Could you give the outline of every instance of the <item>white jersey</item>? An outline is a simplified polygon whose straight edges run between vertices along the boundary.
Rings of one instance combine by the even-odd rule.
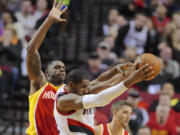
[[[60,88],[59,89],[56,94],[56,99],[54,105],[54,113],[57,126],[59,133],[59,135],[94,135],[94,109],[89,109],[75,110],[67,114],[63,114],[58,111],[57,108],[57,104],[56,106],[57,99],[64,95],[69,93],[66,91],[64,86]]]
[[[135,21],[130,21],[130,27],[128,32],[124,40],[124,43],[126,47],[135,47],[136,49],[137,54],[141,54],[144,53],[144,47],[146,43],[147,39],[148,32],[148,28],[147,27],[143,27],[142,31],[136,31],[135,26]]]

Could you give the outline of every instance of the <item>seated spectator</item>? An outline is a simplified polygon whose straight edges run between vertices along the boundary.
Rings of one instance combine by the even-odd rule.
[[[44,16],[49,12],[48,7],[48,5],[47,0],[38,0],[36,1],[36,5],[35,9],[34,14],[33,14],[36,20],[38,20]]]
[[[0,69],[2,70],[1,83],[1,90],[2,92],[1,97],[4,93],[5,95],[5,92],[9,94],[10,91],[14,90],[15,87],[17,83],[19,75],[19,68],[21,60],[21,51],[22,47],[21,43],[17,37],[15,29],[11,26],[9,26],[4,29],[2,37],[0,39]]]
[[[136,94],[136,98],[135,96],[135,92],[137,94],[137,91],[132,90],[128,92],[130,93],[129,94],[127,98],[127,101],[133,105],[133,113],[129,122],[129,127],[133,134],[134,135],[136,135],[138,131],[141,126],[145,126],[149,120],[149,117],[147,111],[145,109],[141,108],[138,107],[139,99],[138,99]]]
[[[2,20],[4,24],[4,28],[5,27],[8,25],[14,25],[12,26],[16,29],[18,38],[21,40],[24,46],[27,46],[26,44],[28,43],[26,42],[25,41],[25,36],[24,29],[20,23],[16,21],[18,20],[16,18],[14,15],[11,11],[4,11],[2,15]]]
[[[174,95],[175,93],[173,85],[170,83],[165,83],[162,88],[161,92],[160,93],[159,101],[157,100],[154,101],[150,106],[150,111],[155,111],[156,107],[157,107],[158,103],[159,102],[163,103],[166,102],[165,105],[169,100],[170,98],[170,104],[173,110],[177,112],[180,112],[180,102],[178,98],[174,98]]]
[[[117,25],[117,30],[127,24],[127,21],[124,16],[120,15],[118,16],[117,17],[115,23],[116,27]]]
[[[97,47],[97,53],[102,61],[102,63],[107,65],[110,66],[115,65],[113,64],[117,63],[117,57],[115,53],[111,52],[111,50],[110,45],[106,42],[100,42]]]
[[[103,72],[108,69],[108,66],[104,64],[102,64],[102,62],[99,56],[96,52],[92,52],[89,56],[88,60],[86,61],[88,61],[87,64],[83,67],[83,69],[84,67],[87,72],[89,76],[90,81],[91,80],[94,80],[96,78]]]
[[[137,135],[151,135],[151,131],[149,127],[145,126],[143,126],[139,128],[138,133]]]
[[[115,39],[113,36],[112,36],[109,35],[104,38],[104,42],[107,42],[110,46],[111,51],[114,47]]]
[[[165,32],[165,28],[168,23],[170,22],[170,18],[166,16],[167,10],[165,6],[161,4],[157,6],[155,12],[153,16],[152,14],[152,20],[158,33],[161,34],[163,34]]]
[[[162,105],[158,105],[156,109],[156,112],[151,114],[150,117],[150,121],[149,119],[148,126],[150,127],[151,131],[151,135],[161,135],[159,134],[168,135],[177,135],[176,126],[176,124],[171,120],[169,116],[170,116],[170,106]]]
[[[32,6],[31,1],[27,0],[24,0],[22,3],[21,7],[21,11],[15,13],[15,15],[19,23],[23,26],[27,42],[28,41],[29,41],[34,31],[34,28],[36,23],[36,19],[32,14]]]
[[[108,23],[103,26],[103,32],[105,36],[110,35],[110,28],[114,25],[119,14],[117,10],[116,9],[112,9],[109,11],[108,18]]]
[[[163,65],[164,65],[162,70],[160,74],[160,78],[161,77],[158,81],[161,83],[163,83],[171,80],[174,79],[178,78],[180,75],[180,69],[179,65],[176,61],[172,59],[172,53],[173,53],[171,48],[166,46],[167,47],[162,48],[160,51],[160,57],[161,57],[163,61]]]
[[[149,31],[149,36],[150,34],[149,39],[150,37],[149,42],[149,44],[147,48],[146,47],[146,51],[149,53],[152,53],[158,55],[157,43],[158,45],[160,41],[160,37],[157,32],[153,23],[152,19],[150,18],[148,18],[147,21],[146,25]]]
[[[119,58],[119,62],[121,63],[128,62],[132,62],[133,63],[137,55],[136,52],[135,48],[129,47],[128,46],[125,50],[124,56]]]
[[[145,14],[143,13],[137,13],[134,20],[130,21],[127,25],[124,26],[120,29],[119,30],[116,40],[115,45],[115,49],[114,49],[118,56],[122,56],[123,54],[124,49],[127,47],[131,47],[136,48],[136,52],[138,55],[144,53],[146,48],[149,44],[149,32],[147,27],[146,26],[146,22],[147,18]]]

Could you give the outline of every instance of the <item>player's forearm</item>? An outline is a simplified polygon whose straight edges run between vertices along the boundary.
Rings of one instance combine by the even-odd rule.
[[[119,96],[127,90],[128,88],[127,89],[124,85],[122,81],[121,83],[107,89],[97,94],[92,94],[83,96],[83,99],[82,100],[84,108],[86,109],[94,107],[101,107],[106,105],[110,103],[111,101]]]
[[[113,77],[106,81],[100,82],[95,85],[91,86],[89,86],[89,93],[91,94],[95,94],[100,92],[106,89],[116,85],[125,79],[125,78],[122,73],[119,73],[113,76]]]
[[[40,27],[36,32],[31,40],[29,44],[28,52],[31,53],[32,53],[38,50],[40,47],[47,33],[47,32],[53,23],[53,19],[49,17],[46,18],[46,19]]]

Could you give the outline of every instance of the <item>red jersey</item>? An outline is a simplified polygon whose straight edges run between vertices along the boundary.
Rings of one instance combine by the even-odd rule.
[[[157,123],[156,114],[154,113],[153,112],[150,116],[150,120],[148,124],[148,125],[150,128],[152,132],[152,134],[150,135],[177,135],[176,129],[176,125],[173,120],[170,119],[170,116],[167,121],[164,125],[159,125],[161,124]]]
[[[164,30],[165,32],[166,25],[170,22],[170,18],[166,17],[165,19],[161,20],[159,20],[156,16],[152,16],[152,20],[157,30],[157,31],[159,34],[163,34]]]
[[[46,83],[45,85],[36,92],[33,94],[29,96],[29,122],[30,124],[26,132],[29,135],[57,135],[59,134],[57,128],[54,116],[54,106],[55,96],[57,91],[61,86],[60,87],[56,87],[49,83]]]
[[[108,123],[109,124],[104,124],[100,125],[101,129],[100,135],[113,135],[110,130],[110,124]],[[129,135],[128,130],[127,132],[124,128],[123,131],[124,132],[120,135]]]

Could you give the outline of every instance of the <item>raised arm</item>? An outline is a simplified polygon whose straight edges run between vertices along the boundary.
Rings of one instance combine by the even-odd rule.
[[[152,70],[152,67],[147,66],[149,65],[144,65],[139,69],[134,71],[122,82],[114,86],[104,90],[96,94],[92,94],[81,96],[74,94],[58,95],[57,104],[57,108],[59,112],[64,113],[68,113],[76,110],[83,109],[88,109],[94,107],[100,107],[104,106],[108,104],[114,99],[121,95],[123,93],[131,86],[136,83],[140,82],[146,79],[150,79],[154,73]]]
[[[56,3],[56,0],[54,0],[53,7],[50,12],[49,15],[44,22],[37,31],[30,42],[29,45],[27,52],[27,57],[26,64],[28,72],[28,76],[31,82],[30,94],[32,94],[42,86],[46,83],[46,78],[44,74],[41,69],[41,63],[40,56],[38,50],[42,44],[43,41],[47,33],[47,32],[51,26],[54,22],[66,22],[66,20],[60,18],[63,13],[68,9],[66,8],[61,11],[60,8],[62,8],[63,5],[62,0],[59,1],[59,3]]]
[[[94,94],[99,92],[105,89],[113,86],[119,83],[127,77],[127,76],[131,71],[133,64],[131,63],[126,63],[124,64],[119,64],[115,66],[107,71],[103,73],[96,79],[90,82],[89,89],[89,93]]]

